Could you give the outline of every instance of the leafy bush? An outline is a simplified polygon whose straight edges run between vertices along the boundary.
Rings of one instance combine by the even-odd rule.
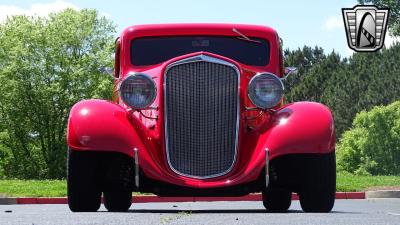
[[[337,147],[338,169],[357,174],[386,175],[400,175],[400,100],[387,106],[374,107],[370,112],[363,111],[357,114],[353,122],[353,128],[345,132]]]

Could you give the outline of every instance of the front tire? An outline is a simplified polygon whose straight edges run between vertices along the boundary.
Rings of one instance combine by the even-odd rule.
[[[109,192],[104,192],[104,205],[107,210],[113,212],[127,212],[131,205],[132,193],[133,192],[127,191],[107,191]]]
[[[286,212],[289,208],[291,204],[291,192],[287,190],[281,189],[276,189],[272,190],[262,191],[263,204],[266,209],[270,212]]]
[[[68,150],[67,175],[67,186],[68,204],[71,211],[76,212],[94,212],[98,210],[100,206],[101,202],[101,191],[99,183],[98,175],[96,171],[97,165],[97,161],[93,159],[94,155],[89,152],[83,152]]]
[[[326,213],[331,211],[334,205],[335,200],[336,186],[336,168],[335,155],[336,154],[332,153],[325,156],[321,159],[317,159],[312,163],[308,164],[307,173],[304,174],[304,182],[300,191],[299,196],[300,203],[303,210],[305,212]]]
[[[106,187],[104,191],[104,205],[108,211],[117,212],[126,212],[130,207],[132,203],[132,192],[134,184],[133,183],[134,171],[133,167],[134,163],[133,159],[125,155],[119,154],[114,154],[109,157],[109,163],[107,164],[106,181]]]

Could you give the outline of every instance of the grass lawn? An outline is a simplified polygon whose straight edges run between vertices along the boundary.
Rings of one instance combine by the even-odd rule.
[[[362,176],[337,173],[337,191],[362,191],[376,189],[390,189],[390,187],[396,187],[396,189],[400,189],[400,176]]]
[[[8,196],[23,197],[61,197],[66,196],[66,181],[64,180],[0,180],[0,196],[4,195]],[[368,189],[372,189],[375,187],[380,187],[397,186],[400,190],[400,176],[358,176],[341,173],[337,175],[337,191],[362,191]]]
[[[55,197],[66,196],[66,188],[67,188],[65,180],[0,180],[0,196],[3,195],[17,197]]]

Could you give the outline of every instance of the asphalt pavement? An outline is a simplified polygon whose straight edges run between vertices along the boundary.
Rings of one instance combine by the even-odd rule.
[[[171,203],[137,203],[132,206],[129,212],[125,213],[108,213],[102,205],[100,212],[92,213],[74,213],[70,212],[67,205],[0,205],[0,224],[34,225],[55,224],[59,225],[66,224],[138,224],[142,225],[155,224],[178,224],[182,225],[191,224],[227,224],[231,225],[242,224],[248,225],[259,224],[266,224],[270,225],[279,224],[294,224],[298,225],[309,224],[343,225],[400,225],[400,199],[366,199],[364,200],[337,200],[334,208],[331,213],[304,213],[302,212],[298,201],[293,201],[288,213],[267,213],[263,207],[261,202],[199,202]]]

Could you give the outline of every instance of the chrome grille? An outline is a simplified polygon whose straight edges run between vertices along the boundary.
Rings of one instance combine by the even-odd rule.
[[[171,64],[165,74],[165,102],[166,136],[168,163],[173,170],[179,174],[186,176],[202,179],[220,176],[227,173],[232,169],[236,156],[239,104],[238,90],[239,82],[239,72],[235,66],[224,61],[210,57],[201,55]]]

